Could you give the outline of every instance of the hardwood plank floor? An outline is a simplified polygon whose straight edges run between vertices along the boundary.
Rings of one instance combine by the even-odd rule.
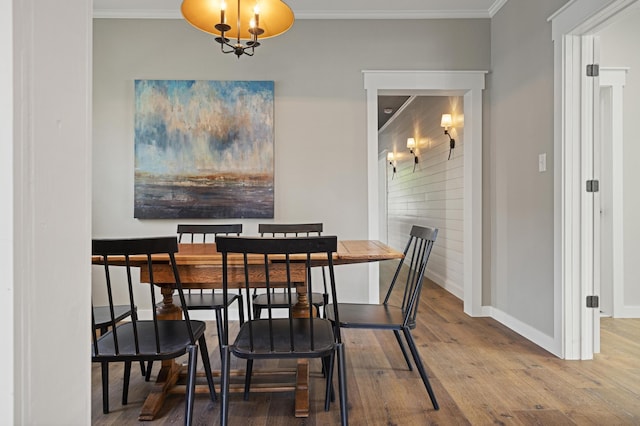
[[[462,310],[462,302],[429,281],[422,297],[417,327],[413,333],[441,408],[434,411],[417,371],[409,372],[392,332],[343,330],[348,368],[349,416],[351,425],[604,425],[640,425],[640,320],[602,318],[602,351],[593,361],[563,361],[491,319],[467,317]],[[293,417],[293,393],[255,393],[245,402],[239,393],[231,394],[230,425],[339,425],[339,404],[332,404],[330,412],[324,412],[323,380],[318,362],[311,362],[310,417],[304,420]],[[92,365],[92,423],[96,425],[121,425],[138,424],[137,415],[151,385],[143,380],[136,365],[132,370],[128,406],[121,406],[122,367],[114,364],[110,370],[110,414],[103,415],[99,365]],[[165,409],[153,425],[182,424],[184,416],[184,395],[172,395],[167,402]],[[200,394],[195,401],[195,424],[219,425],[219,406]],[[215,369],[220,365],[214,323],[207,324],[210,358]],[[293,367],[293,363],[277,362],[268,365],[255,363],[255,369],[270,367]],[[388,281],[392,263],[382,267],[381,279]],[[238,369],[243,365],[236,360]]]

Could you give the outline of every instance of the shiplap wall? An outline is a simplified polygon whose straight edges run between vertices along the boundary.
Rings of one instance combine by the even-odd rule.
[[[463,243],[464,239],[463,218],[463,97],[433,96],[415,96],[379,133],[379,152],[393,152],[396,163],[396,176],[389,171],[387,182],[387,208],[388,244],[397,249],[404,249],[411,226],[415,224],[439,228],[439,233],[429,261],[426,276],[461,299],[463,295]],[[452,113],[455,127],[449,131],[457,143],[449,161],[449,139],[440,126],[442,113]],[[414,137],[418,147],[416,151],[419,159],[414,171],[414,158],[405,145],[408,137]]]

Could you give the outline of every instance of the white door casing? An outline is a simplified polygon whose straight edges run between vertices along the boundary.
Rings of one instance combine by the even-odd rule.
[[[582,141],[590,139],[582,134],[594,129],[588,126],[593,119],[593,106],[585,108],[585,88],[582,83],[583,67],[583,55],[593,49],[589,46],[594,39],[590,36],[607,23],[605,22],[637,0],[575,0],[569,2],[548,19],[552,22],[552,38],[554,42],[554,146],[555,158],[560,159],[555,164],[554,201],[554,221],[555,229],[554,242],[555,334],[561,336],[561,357],[568,359],[592,359],[594,340],[594,310],[586,307],[584,296],[593,289],[593,269],[586,261],[582,243],[590,244],[593,240],[593,227],[584,222],[586,211],[591,205],[585,200],[584,161],[582,154],[586,149]]]
[[[465,135],[464,154],[464,228],[465,235],[464,248],[464,312],[472,316],[488,315],[489,310],[482,307],[482,92],[484,88],[486,71],[400,71],[364,70],[364,84],[367,95],[367,159],[368,181],[368,239],[379,239],[379,220],[378,155],[377,100],[380,92],[391,91],[395,93],[448,96],[464,96]],[[379,303],[378,265],[372,263],[369,267],[369,299],[371,303]]]

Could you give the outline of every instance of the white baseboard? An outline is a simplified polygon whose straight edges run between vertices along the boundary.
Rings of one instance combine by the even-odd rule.
[[[487,307],[490,312],[489,316],[532,342],[553,354],[561,358],[561,354],[558,349],[558,345],[553,337],[541,332],[540,331],[502,311],[494,307]]]
[[[624,306],[620,315],[615,315],[614,318],[640,318],[640,306]]]
[[[425,274],[426,277],[462,301],[464,294],[464,289],[458,284],[446,279],[439,274],[428,271]]]

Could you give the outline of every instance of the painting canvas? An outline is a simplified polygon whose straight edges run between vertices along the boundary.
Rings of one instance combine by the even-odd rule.
[[[273,218],[274,206],[273,176],[274,150],[273,113],[274,105],[274,83],[270,81],[141,80],[140,80],[135,80],[135,194],[134,217],[141,219],[198,218]]]

